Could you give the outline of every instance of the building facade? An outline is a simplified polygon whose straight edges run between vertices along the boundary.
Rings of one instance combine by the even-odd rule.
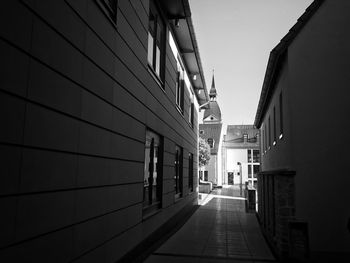
[[[203,123],[199,124],[199,136],[205,140],[209,144],[210,148],[210,157],[209,164],[201,168],[200,174],[200,178],[205,181],[209,181],[218,186],[222,186],[221,158],[222,136],[223,138],[222,129],[222,120],[221,111],[219,105],[217,101],[217,91],[215,86],[214,73],[213,75],[211,88],[209,94],[210,100],[208,106],[210,107],[204,111],[203,119]]]
[[[289,32],[271,52],[266,72],[255,121],[255,126],[261,130],[261,141],[262,163],[258,186],[259,200],[259,218],[265,233],[278,254],[283,258],[316,262],[350,262],[350,207],[347,202],[350,198],[348,175],[344,171],[344,164],[349,160],[347,135],[348,129],[349,98],[350,40],[349,32],[350,18],[350,2],[345,0],[334,1],[327,0],[323,1],[314,1]]]
[[[260,147],[259,130],[252,125],[228,125],[226,134],[224,137],[222,151],[222,158],[223,184],[234,185],[243,184],[244,186],[247,182],[249,186],[256,188],[257,186],[257,177],[260,167]]]
[[[197,180],[198,108],[209,100],[200,60],[188,1],[125,0],[39,1],[5,1],[0,11],[1,28],[0,33],[1,71],[0,98],[1,118],[0,141],[1,163],[0,204],[1,208],[0,241],[0,262],[113,262],[131,257],[140,246],[170,220],[192,209],[197,203]]]

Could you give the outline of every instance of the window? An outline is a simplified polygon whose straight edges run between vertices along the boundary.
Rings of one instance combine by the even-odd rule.
[[[253,150],[253,162],[255,163],[259,163],[260,161],[260,156],[259,152],[260,154],[259,150]]]
[[[280,111],[279,114],[280,116],[279,115],[280,119],[280,134],[279,138],[280,140],[283,136],[283,105],[282,90],[279,96],[279,107]]]
[[[248,165],[248,178],[252,178],[252,166],[250,165]]]
[[[267,135],[268,134],[266,124],[265,122],[265,153],[266,151],[268,146]]]
[[[165,25],[154,3],[154,1],[150,1],[149,21],[148,38],[148,63],[150,67],[155,73],[159,79],[163,80],[163,71],[164,49],[165,29]]]
[[[183,186],[183,173],[182,175],[183,170],[183,166],[182,162],[183,156],[183,151],[181,147],[177,146],[176,145],[175,152],[175,168],[174,183],[175,193],[175,197],[178,198],[182,196],[183,189],[182,184]]]
[[[273,145],[276,145],[276,110],[274,105],[273,110]]]
[[[184,99],[184,84],[185,86],[184,77],[184,69],[179,59],[177,61],[177,68],[176,87],[176,104],[183,113]]]
[[[268,119],[268,147],[270,150],[271,144],[271,125],[270,116]]]
[[[252,162],[251,154],[251,150],[249,149],[247,150],[248,154],[248,162]]]
[[[204,134],[204,130],[200,130],[199,133],[200,134]]]
[[[202,180],[203,180],[203,171],[199,171],[199,179]]]
[[[117,20],[117,0],[98,0],[97,2],[102,9],[115,24]]]
[[[194,109],[193,96],[190,100],[189,111],[189,122],[192,127],[193,127],[194,123]]]
[[[265,134],[264,123],[262,126],[262,144],[261,149],[262,147],[261,151],[262,149],[262,153],[264,153],[265,147]]]
[[[207,141],[208,145],[209,143],[210,148],[213,148],[214,146],[214,142],[213,138],[208,138]]]
[[[256,178],[257,178],[257,174],[259,173],[259,167],[261,166],[257,165],[253,165],[253,177]]]
[[[146,131],[145,154],[144,176],[144,180],[143,203],[144,211],[148,212],[160,207],[161,198],[162,194],[162,175],[161,171],[162,163],[162,138],[154,132],[148,130]]]
[[[193,154],[191,153],[189,153],[188,162],[189,160],[188,167],[188,187],[190,192],[193,192],[193,174],[194,176],[193,169]]]
[[[208,181],[208,171],[204,171],[204,181]]]

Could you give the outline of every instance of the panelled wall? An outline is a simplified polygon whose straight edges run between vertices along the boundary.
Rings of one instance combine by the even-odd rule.
[[[183,116],[177,109],[175,103],[176,61],[166,40],[165,78],[163,90],[149,71],[147,63],[147,43],[149,2],[145,0],[118,0],[117,23],[111,21],[95,0],[62,0],[46,1],[25,0],[4,2],[0,11],[0,75],[0,112],[1,124],[0,135],[1,173],[0,194],[1,217],[0,222],[0,261],[47,262],[87,261],[98,262],[114,262],[186,206],[197,203],[196,189],[191,193],[188,188],[188,153],[194,154],[194,175],[197,175],[197,112],[195,111],[193,128],[188,121],[189,95],[186,90]],[[143,213],[143,197],[145,146],[146,129],[150,129],[163,138],[163,178],[161,212],[145,219]],[[183,197],[175,202],[174,193],[174,162],[176,144],[183,148]],[[194,190],[198,184],[194,177]]]

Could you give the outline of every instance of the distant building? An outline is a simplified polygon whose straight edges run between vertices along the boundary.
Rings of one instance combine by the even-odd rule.
[[[0,141],[1,164],[0,203],[1,216],[0,233],[0,262],[116,262],[122,258],[126,263],[143,247],[170,229],[164,229],[193,209],[197,203],[198,169],[198,108],[209,100],[202,69],[188,0],[178,1],[134,0],[130,1],[100,0],[63,1],[5,1],[0,8],[1,29],[0,33],[1,73],[0,98],[1,118]]]
[[[221,186],[222,184],[221,159],[222,135],[222,120],[221,111],[217,101],[217,91],[215,86],[214,73],[213,75],[211,88],[209,94],[210,100],[209,104],[209,108],[205,110],[203,117],[203,124],[199,124],[199,136],[204,139],[209,145],[211,149],[210,154],[210,159],[209,164],[201,169],[200,173],[200,177],[203,180],[212,182],[215,185]]]
[[[344,170],[349,160],[348,122],[350,109],[349,103],[350,69],[350,4],[348,0],[314,1],[289,32],[272,51],[269,59],[254,125],[260,129],[262,141],[261,145],[262,163],[258,186],[259,198],[259,217],[265,233],[278,255],[293,260],[306,260],[314,262],[350,262],[350,207],[349,174]]]
[[[260,163],[259,130],[252,125],[228,125],[226,134],[224,137],[222,151],[222,158],[223,184],[233,185],[234,184],[245,184],[246,182],[253,187],[257,187],[257,175],[259,171]]]

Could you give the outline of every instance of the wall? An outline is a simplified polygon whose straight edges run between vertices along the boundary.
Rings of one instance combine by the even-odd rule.
[[[75,260],[79,261],[114,262],[184,207],[197,203],[197,193],[188,194],[188,151],[194,154],[194,174],[197,175],[197,112],[194,129],[188,123],[188,107],[186,103],[184,117],[175,108],[175,88],[176,64],[168,43],[167,50],[164,92],[147,70],[148,0],[119,0],[116,28],[93,0],[42,1],[26,0],[5,2],[0,11],[1,28],[0,32],[1,72],[0,95],[1,121],[0,140],[1,166],[0,203],[2,214],[0,221],[0,261],[41,261],[46,262]],[[145,134],[146,126],[164,137],[164,153],[163,212],[143,221],[142,204]],[[184,148],[184,197],[175,204],[173,184],[175,143]],[[193,189],[197,189],[197,180],[195,175]],[[189,100],[187,92],[185,101]]]
[[[209,164],[205,166],[204,170],[208,171],[208,181],[210,181],[215,184],[217,183],[216,177],[217,161],[217,155],[210,155],[210,157]],[[204,176],[204,173],[203,174]],[[203,178],[204,180],[204,177]]]
[[[222,141],[223,135],[223,131],[222,128],[219,137],[219,144],[217,154],[216,156],[217,160],[216,170],[217,180],[217,185],[222,187],[223,181],[222,173],[223,175],[222,168],[222,146],[223,142]]]
[[[246,181],[248,177],[248,171],[247,164],[248,160],[247,153],[247,149],[234,149],[226,148],[226,163],[225,180],[226,184],[228,181],[228,172],[232,172],[236,171],[237,172],[242,172],[242,182],[244,183],[245,179]],[[234,179],[234,184],[240,184],[240,177],[235,172]],[[242,164],[241,168],[237,164],[238,161]]]
[[[261,158],[261,171],[267,171],[285,169],[292,170],[294,169],[292,156],[293,138],[293,134],[291,128],[293,124],[290,115],[290,108],[293,102],[290,99],[291,88],[289,82],[288,56],[284,58],[284,62],[277,77],[275,90],[264,116],[262,124],[260,128],[261,140],[260,148]],[[282,91],[283,109],[283,134],[281,139],[280,137],[280,112],[279,95]],[[265,139],[266,137],[268,142],[268,120],[269,116],[271,123],[271,146],[269,150],[267,146],[264,151],[263,146],[264,143],[268,144]],[[276,130],[277,132],[275,145],[272,144],[273,140],[273,107],[276,107]],[[266,131],[267,135],[265,135]]]
[[[350,233],[347,226],[350,214],[350,206],[346,204],[350,197],[350,193],[348,189],[349,181],[346,164],[349,158],[349,149],[347,141],[348,133],[349,94],[350,44],[349,28],[350,20],[350,1],[343,0],[339,1],[325,1],[298,36],[289,48],[289,83],[292,88],[289,99],[294,102],[290,113],[294,124],[291,128],[294,136],[294,146],[295,166],[297,171],[296,180],[296,216],[309,222],[309,228],[311,249],[315,251],[332,252],[350,252]]]

